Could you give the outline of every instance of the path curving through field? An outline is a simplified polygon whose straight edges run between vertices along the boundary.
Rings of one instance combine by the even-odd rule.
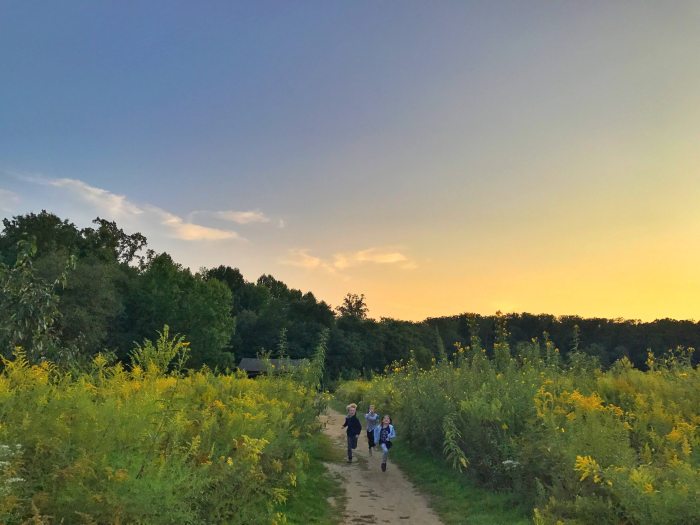
[[[347,502],[342,523],[346,525],[375,524],[441,525],[441,521],[428,505],[427,499],[420,494],[393,462],[390,453],[387,472],[380,471],[381,455],[375,452],[371,458],[368,454],[366,436],[363,422],[363,431],[358,442],[358,446],[354,453],[353,463],[326,463],[327,468],[341,479],[346,492]],[[346,449],[345,429],[341,427],[346,416],[329,408],[325,415],[320,416],[325,432],[344,452]],[[396,440],[396,446],[400,446],[400,440]]]

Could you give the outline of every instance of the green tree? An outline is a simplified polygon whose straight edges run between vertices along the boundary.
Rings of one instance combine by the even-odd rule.
[[[142,258],[137,255],[147,244],[147,238],[139,233],[127,234],[113,222],[98,217],[92,222],[98,225],[97,229],[87,228],[81,230],[83,253],[101,255],[108,260],[114,260],[124,264],[128,264],[136,260],[140,262]]]
[[[23,347],[29,360],[35,362],[45,358],[60,359],[57,323],[59,316],[57,288],[65,284],[68,269],[67,265],[56,281],[50,282],[38,276],[32,264],[32,258],[36,253],[36,243],[20,240],[18,244],[16,260],[12,268],[0,262],[0,349],[4,355],[9,356],[17,345]]]
[[[118,320],[124,311],[123,290],[129,276],[122,266],[114,261],[104,260],[92,254],[85,257],[75,259],[75,265],[63,287],[58,289],[60,315],[57,324],[63,344],[81,354],[90,356],[103,350],[110,345],[118,328]],[[65,256],[60,252],[53,252],[38,258],[35,263],[38,274],[48,281],[53,281],[58,278],[65,265]]]
[[[37,254],[41,256],[47,253],[59,251],[66,255],[76,254],[81,242],[80,232],[72,223],[46,211],[42,210],[39,214],[30,213],[25,215],[16,216],[11,219],[3,219],[3,231],[0,237],[0,260],[10,266],[14,264],[18,254],[19,241],[27,241],[35,245],[33,257]]]
[[[193,275],[189,270],[174,262],[170,255],[163,253],[152,257],[146,264],[145,269],[138,277],[127,304],[129,320],[132,327],[131,339],[136,341],[148,338],[161,327],[167,324],[174,331],[185,335],[192,345],[190,366],[198,366],[204,364],[221,367],[234,366],[233,355],[229,346],[231,335],[234,329],[234,320],[231,314],[232,293],[224,283],[216,279],[207,280],[200,274]]]
[[[364,294],[359,295],[351,293],[347,293],[341,305],[335,308],[341,318],[351,319],[361,321],[367,319],[368,313],[368,308],[366,304]]]

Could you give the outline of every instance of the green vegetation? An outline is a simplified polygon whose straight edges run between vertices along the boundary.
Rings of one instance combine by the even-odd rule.
[[[491,356],[498,316],[476,316],[478,334],[471,333],[468,314],[410,322],[388,319],[374,320],[369,317],[364,295],[350,294],[334,309],[308,292],[292,289],[270,275],[262,275],[254,282],[246,281],[238,269],[223,265],[193,273],[164,253],[159,254],[147,249],[147,240],[139,233],[127,234],[114,223],[97,217],[92,228],[81,228],[46,211],[3,220],[0,246],[0,354],[9,357],[15,345],[22,345],[32,363],[44,357],[63,364],[89,361],[97,352],[111,352],[125,364],[135,341],[145,340],[166,324],[192,342],[189,367],[205,365],[220,370],[234,367],[239,358],[265,354],[275,357],[281,352],[292,358],[310,358],[321,332],[329,331],[325,383],[340,378],[368,377],[382,372],[389,363],[408,359],[411,350],[420,366],[429,367],[432,359],[454,358],[456,345],[467,346],[472,335],[478,335]],[[559,317],[522,313],[503,316],[509,325],[508,343],[514,347],[546,334],[565,356],[574,349],[597,359],[604,368],[625,356],[638,368],[644,368],[648,348],[657,356],[678,345],[700,347],[700,323],[662,319],[647,324],[632,320],[585,319],[574,316]]]
[[[0,523],[72,523],[332,523],[336,518],[325,498],[340,496],[334,481],[324,474],[322,463],[340,453],[318,434],[317,416],[325,400],[318,389],[341,380],[337,395],[342,410],[347,402],[372,403],[395,418],[401,444],[393,453],[420,487],[429,492],[447,523],[518,523],[531,510],[536,525],[566,523],[680,524],[700,521],[696,500],[700,499],[700,372],[691,345],[700,344],[700,324],[659,319],[653,323],[523,314],[429,319],[421,323],[369,319],[364,296],[349,294],[336,309],[267,275],[248,283],[237,269],[223,266],[193,273],[167,255],[146,251],[146,239],[138,233],[128,235],[111,222],[96,218],[95,227],[81,229],[44,211],[3,221],[0,245]],[[238,357],[260,355],[309,358],[309,364],[289,374],[276,373],[254,380],[230,372]],[[165,325],[157,342],[148,339]]]
[[[675,349],[659,359],[649,353],[646,372],[635,369],[625,358],[604,372],[590,356],[573,352],[566,361],[549,339],[519,345],[515,356],[511,354],[504,320],[500,320],[490,360],[478,336],[474,335],[468,348],[458,347],[454,359],[422,369],[415,359],[393,366],[388,375],[367,381],[351,381],[341,384],[335,396],[366,406],[373,402],[380,412],[391,413],[403,447],[442,457],[458,472],[463,470],[475,483],[492,490],[512,492],[519,501],[533,509],[536,524],[630,523],[635,524],[680,524],[700,522],[700,510],[695,503],[700,495],[700,416],[697,409],[700,398],[700,371],[691,364],[692,349]]]
[[[322,463],[329,462],[339,462],[343,460],[343,451],[331,442],[330,438],[322,434],[315,434],[304,445],[306,451],[309,455],[310,462],[308,467],[298,479],[297,489],[291,493],[289,498],[283,509],[288,523],[292,525],[301,524],[311,524],[332,525],[339,522],[342,518],[342,512],[344,493],[339,481],[331,476]],[[331,498],[335,502],[334,506],[328,503]]]
[[[511,492],[501,493],[478,487],[473,480],[458,471],[447,468],[441,458],[400,446],[395,446],[390,454],[421,492],[429,496],[432,507],[446,525],[523,525],[531,523],[529,509],[520,506],[521,504]]]
[[[286,523],[285,503],[299,485],[308,503],[310,491],[329,492],[332,483],[317,476],[324,443],[313,437],[318,433],[317,415],[323,407],[323,398],[316,392],[324,354],[323,341],[313,362],[291,375],[275,375],[252,380],[240,375],[219,375],[207,370],[184,372],[181,367],[189,347],[181,336],[169,337],[167,327],[156,342],[143,344],[133,352],[129,371],[98,353],[86,371],[64,372],[47,360],[32,366],[20,349],[13,360],[5,360],[0,380],[0,522],[11,525],[31,519],[33,523],[148,523],[227,524]],[[312,511],[321,519],[324,510],[317,505]]]

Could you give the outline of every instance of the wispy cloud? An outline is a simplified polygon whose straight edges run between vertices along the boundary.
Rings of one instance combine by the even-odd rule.
[[[32,177],[31,181],[62,189],[68,192],[69,196],[87,205],[97,214],[115,220],[125,221],[140,228],[160,230],[168,237],[189,241],[204,241],[234,239],[243,239],[238,233],[230,230],[215,228],[194,223],[179,216],[150,204],[137,204],[131,201],[125,196],[92,186],[80,180],[67,178],[55,179],[47,179]]]
[[[257,223],[271,223],[272,219],[260,210],[250,210],[246,211],[232,210],[219,210],[215,211],[205,210],[198,210],[191,212],[188,216],[189,221],[196,215],[212,217],[217,219],[242,225]],[[280,229],[285,227],[285,221],[282,219],[277,219],[277,225]]]
[[[13,212],[16,206],[20,201],[19,195],[11,191],[0,188],[0,211],[7,212]]]
[[[251,211],[220,211],[216,212],[216,216],[222,219],[234,222],[238,224],[261,223],[267,223],[271,221],[265,214],[258,210]]]
[[[309,269],[321,269],[331,273],[335,273],[336,269],[330,264],[318,257],[309,254],[309,250],[305,249],[290,249],[286,257],[280,262],[283,264]]]
[[[182,218],[154,207],[150,207],[154,213],[161,215],[163,219],[162,224],[170,228],[176,238],[192,241],[197,240],[214,240],[237,239],[243,239],[237,233],[233,231],[203,226],[189,222],[185,222]]]
[[[389,250],[378,248],[371,248],[363,250],[349,253],[340,253],[334,255],[334,267],[341,269],[352,267],[366,263],[370,263],[384,265],[397,265],[402,266],[410,263],[409,259],[403,254],[397,251]]]
[[[294,249],[289,251],[286,258],[280,261],[284,264],[310,269],[320,269],[332,273],[367,264],[393,266],[402,269],[408,270],[417,268],[417,264],[402,253],[395,250],[379,248],[371,248],[359,251],[336,253],[328,260],[309,254],[309,249]]]
[[[45,183],[52,186],[66,189],[87,202],[116,217],[127,215],[138,215],[143,213],[142,209],[129,201],[125,196],[113,193],[103,189],[92,186],[80,180],[67,178],[59,179],[46,179]]]

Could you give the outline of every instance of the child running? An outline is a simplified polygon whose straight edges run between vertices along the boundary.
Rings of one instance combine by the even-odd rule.
[[[356,418],[356,410],[357,406],[354,402],[347,406],[347,414],[343,428],[347,428],[346,432],[347,434],[347,451],[348,463],[352,463],[352,452],[357,446],[358,437],[362,429],[360,421]]]
[[[381,470],[386,473],[388,454],[392,445],[392,441],[396,436],[395,430],[393,426],[392,421],[389,415],[384,415],[382,419],[381,425],[375,428],[374,433],[375,442],[379,445],[383,453],[382,457]]]
[[[374,430],[378,425],[379,415],[375,411],[374,405],[369,405],[369,410],[367,414],[365,414],[365,418],[367,422],[367,437],[369,450],[369,454],[371,457],[373,447],[375,447]]]

